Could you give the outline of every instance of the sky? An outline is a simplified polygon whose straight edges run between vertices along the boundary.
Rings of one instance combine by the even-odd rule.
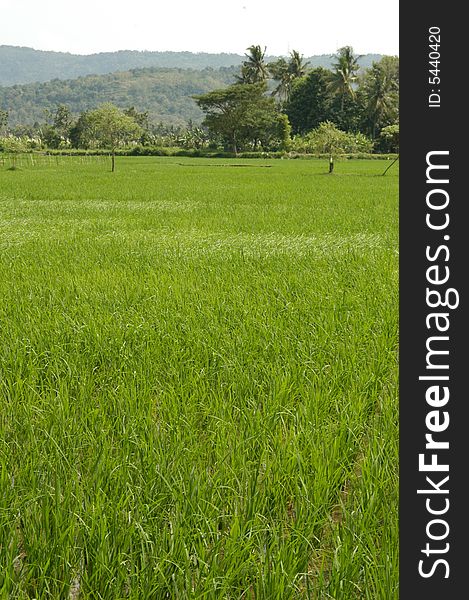
[[[399,0],[336,0],[334,2],[307,0],[44,0],[0,0],[0,45],[28,46],[36,49],[62,51],[81,54],[121,50],[130,50],[212,52],[231,52],[242,54],[249,45],[256,44],[267,47],[267,55],[287,55],[293,48],[306,56],[334,53],[340,46],[351,45],[356,53],[399,54],[398,37]]]

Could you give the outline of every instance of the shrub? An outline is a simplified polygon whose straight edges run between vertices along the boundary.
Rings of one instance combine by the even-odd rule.
[[[383,128],[380,133],[379,140],[380,149],[381,149],[385,152],[399,152],[399,124],[394,124]]]
[[[373,146],[373,142],[362,133],[348,133],[338,129],[334,123],[327,121],[322,123],[315,129],[303,136],[295,136],[292,141],[291,146],[292,151],[300,153],[335,155],[362,153],[371,153]]]

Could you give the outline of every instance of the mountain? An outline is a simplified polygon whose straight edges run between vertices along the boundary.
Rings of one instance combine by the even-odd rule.
[[[196,70],[186,69],[136,69],[104,75],[91,75],[68,80],[55,79],[45,83],[33,83],[0,88],[0,110],[7,110],[9,114],[9,125],[14,126],[20,124],[31,124],[44,121],[46,110],[54,112],[61,103],[67,105],[75,116],[104,102],[111,102],[122,108],[133,106],[140,111],[149,111],[150,121],[184,126],[190,118],[195,123],[202,121],[202,113],[192,98],[193,95],[200,94],[225,86],[233,82],[238,69],[233,67],[229,68]]]
[[[7,86],[37,82],[45,82],[54,79],[70,79],[93,74],[97,75],[143,68],[173,68],[202,70],[208,67],[215,69],[237,66],[244,60],[244,55],[224,53],[217,54],[182,52],[157,52],[125,50],[87,55],[76,55],[68,53],[36,50],[31,48],[1,45],[0,50],[0,86]],[[312,67],[322,66],[327,68],[331,66],[331,55],[321,55],[308,58]],[[369,67],[374,60],[379,60],[380,54],[366,54],[359,61],[364,68]],[[274,60],[279,57],[269,56],[267,60]]]
[[[0,46],[0,86],[37,82],[43,82],[55,79],[72,79],[82,76],[94,74],[106,74],[118,71],[126,71],[132,69],[153,67],[194,69],[201,70],[207,67],[215,68],[226,67],[239,64],[243,59],[240,55],[223,53],[219,54],[181,52],[145,52],[127,50],[87,55],[76,55],[68,53],[36,50],[31,48],[10,46]]]
[[[0,46],[0,110],[8,110],[10,126],[31,124],[44,121],[46,111],[55,112],[58,105],[65,104],[77,115],[104,102],[111,102],[122,108],[133,106],[140,111],[148,111],[151,121],[184,126],[190,119],[195,123],[201,122],[203,115],[191,97],[233,83],[243,57],[235,54],[217,54],[181,52],[147,52],[123,51],[82,56],[56,52],[48,52],[9,46]],[[311,67],[331,67],[332,58],[329,54],[307,58]],[[367,68],[382,55],[368,54],[360,58],[361,68]],[[267,57],[267,62],[274,60],[279,57]]]

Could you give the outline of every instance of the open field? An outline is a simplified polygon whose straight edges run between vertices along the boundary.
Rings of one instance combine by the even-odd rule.
[[[398,598],[398,164],[383,178],[384,161],[340,161],[330,177],[326,161],[240,161],[172,158],[118,158],[114,175],[103,159],[43,158],[14,172],[0,166],[0,598],[138,600],[174,598],[284,600],[302,598],[349,600],[392,600]]]

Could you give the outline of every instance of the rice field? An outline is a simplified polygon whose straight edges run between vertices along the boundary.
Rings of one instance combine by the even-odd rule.
[[[212,599],[287,600],[291,599],[388,600],[398,599],[398,166],[382,177],[385,161],[339,161],[332,176],[327,174],[327,162],[311,160],[232,160],[118,157],[114,175],[103,158],[37,157],[13,171],[0,166],[0,599]]]

